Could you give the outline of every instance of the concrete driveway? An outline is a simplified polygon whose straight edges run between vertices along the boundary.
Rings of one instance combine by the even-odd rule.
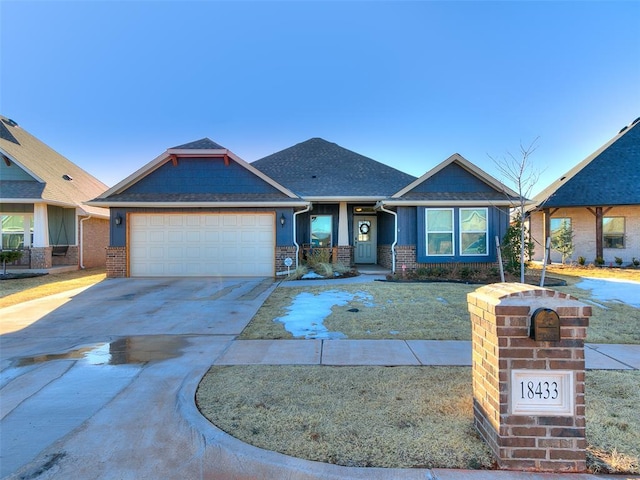
[[[198,416],[191,397],[199,380],[213,362],[243,329],[275,285],[272,279],[110,279],[84,290],[70,292],[6,308],[0,310],[0,357],[2,370],[0,380],[0,478],[132,478],[216,478],[206,470],[218,471],[205,454],[207,439],[199,430],[210,426]]]

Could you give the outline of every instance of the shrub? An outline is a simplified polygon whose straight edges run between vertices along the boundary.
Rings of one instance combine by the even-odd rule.
[[[318,265],[323,264],[330,264],[331,258],[331,253],[332,253],[330,248],[315,248],[309,251],[307,258],[307,264],[309,268],[316,270]]]
[[[530,263],[529,259],[533,256],[534,250],[534,242],[526,240],[527,236],[525,236],[524,255],[524,259],[521,259],[521,241],[522,221],[519,215],[510,225],[502,241],[501,251],[504,261],[504,270],[509,273],[516,275],[520,274],[522,262],[525,272]]]
[[[22,257],[23,252],[18,250],[5,250],[0,252],[0,260],[3,266],[3,274],[6,274],[6,263],[8,262],[10,263],[19,259]]]
[[[285,279],[286,280],[297,280],[304,276],[308,272],[308,268],[304,265],[300,265],[294,270],[289,273]]]
[[[580,266],[584,266],[586,262],[586,258],[583,256],[579,256],[578,259],[578,263]]]
[[[605,263],[605,261],[603,257],[596,257],[594,261],[595,265],[599,266],[603,266]]]
[[[632,262],[632,264],[636,267],[640,266],[640,260],[639,260],[635,257],[633,257]]]
[[[621,266],[623,262],[623,259],[620,257],[614,257],[615,263],[619,266]]]

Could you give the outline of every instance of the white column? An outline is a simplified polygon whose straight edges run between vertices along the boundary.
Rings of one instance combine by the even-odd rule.
[[[49,231],[48,222],[47,205],[43,203],[34,204],[34,238],[33,247],[45,247],[49,246]]]
[[[339,214],[338,237],[338,246],[349,246],[348,225],[347,202],[340,202],[339,207]]]

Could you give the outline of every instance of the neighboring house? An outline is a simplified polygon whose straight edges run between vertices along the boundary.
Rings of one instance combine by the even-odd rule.
[[[614,262],[616,257],[623,259],[624,264],[630,264],[634,258],[640,259],[640,118],[638,118],[598,150],[581,162],[535,197],[529,213],[529,229],[535,245],[534,260],[544,260],[545,239],[554,236],[564,224],[570,227],[573,233],[574,252],[570,260],[574,261],[581,256],[590,264],[600,257],[608,265]],[[561,262],[561,253],[551,250],[550,261]]]
[[[329,248],[335,260],[347,264],[379,264],[391,270],[446,263],[463,263],[480,266],[496,264],[495,236],[502,238],[508,227],[508,209],[518,201],[516,194],[457,154],[444,161],[419,179],[319,138],[312,139],[248,164],[227,149],[206,138],[170,149],[89,203],[94,206],[110,207],[110,243],[107,255],[107,274],[112,277],[137,276],[271,276],[287,270],[285,259],[292,258],[293,269],[304,255],[317,248]]]
[[[12,120],[0,115],[0,205],[2,249],[20,249],[24,251],[22,259],[16,263],[20,266],[35,269],[46,269],[56,266],[66,265],[80,267],[105,266],[105,253],[108,242],[109,211],[105,208],[87,206],[82,203],[96,197],[108,187],[24,130]]]

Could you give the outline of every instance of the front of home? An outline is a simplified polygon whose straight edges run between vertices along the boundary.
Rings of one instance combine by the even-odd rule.
[[[107,250],[107,272],[110,277],[167,276],[273,276],[292,268],[319,248],[325,250],[332,260],[347,265],[377,264],[391,270],[412,270],[422,266],[460,263],[480,267],[496,264],[495,237],[502,238],[508,227],[509,208],[518,202],[516,194],[456,153],[421,177],[417,178],[322,139],[313,138],[249,164],[229,150],[207,138],[171,148],[88,204],[110,209],[110,244]]]
[[[0,217],[0,235],[2,239],[1,250],[20,250],[23,257],[11,267],[45,270],[61,266],[72,268],[96,267],[105,266],[105,250],[108,244],[109,210],[102,207],[88,206],[84,203],[104,191],[107,186],[32,135],[11,119],[0,116]]]
[[[535,247],[534,260],[544,260],[546,240],[558,235],[563,225],[572,232],[573,253],[564,261],[575,262],[582,256],[586,264],[598,264],[615,265],[618,258],[625,266],[640,258],[640,117],[621,130],[608,142],[550,185],[534,198],[528,214],[528,224]],[[549,257],[552,262],[561,262],[563,257],[557,249],[551,248]]]

